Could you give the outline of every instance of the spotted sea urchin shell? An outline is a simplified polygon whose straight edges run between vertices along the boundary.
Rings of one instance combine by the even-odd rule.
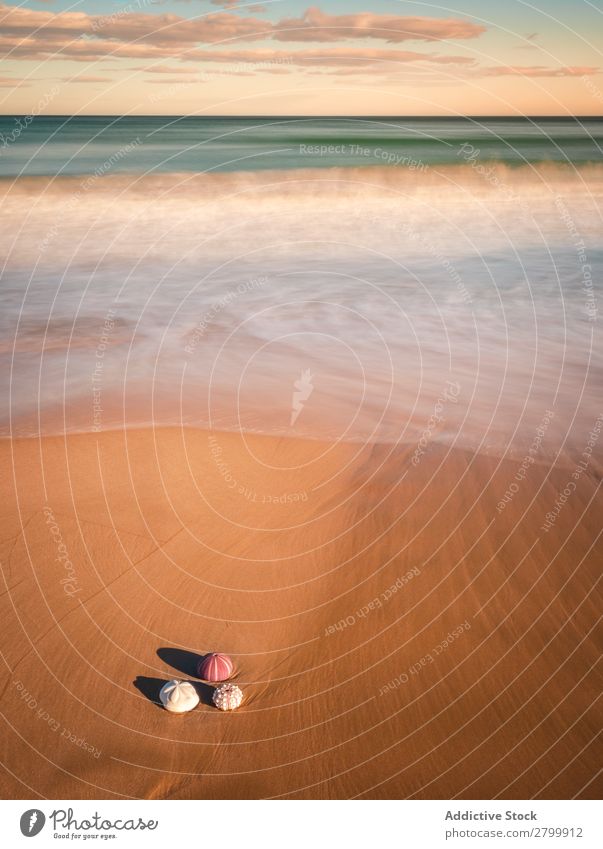
[[[240,688],[236,684],[228,683],[219,685],[214,691],[213,696],[213,702],[216,707],[224,711],[237,709],[241,704],[243,699],[243,694]]]

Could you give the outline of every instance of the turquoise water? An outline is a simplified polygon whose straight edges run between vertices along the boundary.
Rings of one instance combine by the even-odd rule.
[[[342,166],[350,167],[389,165],[410,168],[458,163],[471,154],[478,155],[481,161],[496,161],[511,164],[554,162],[577,164],[600,161],[603,150],[603,119],[577,119],[359,118],[74,117],[40,116],[25,124],[16,116],[0,116],[0,176],[37,175],[80,175],[110,168],[112,173],[154,173],[255,170]]]

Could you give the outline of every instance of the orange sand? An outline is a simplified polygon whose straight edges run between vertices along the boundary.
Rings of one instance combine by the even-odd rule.
[[[569,476],[568,468],[533,466],[510,504],[499,514],[496,506],[517,471],[518,463],[432,446],[416,468],[409,462],[413,447],[360,446],[176,429],[146,430],[1,442],[2,487],[1,715],[2,797],[97,798],[451,798],[590,798],[599,795],[597,733],[600,726],[597,631],[601,600],[596,588],[602,561],[600,467],[593,461],[547,534],[540,527]],[[199,683],[201,706],[186,716],[169,715],[156,704],[160,685],[171,677],[191,678],[198,655],[213,650],[230,653],[247,700],[237,713],[223,714],[210,706],[210,687]]]

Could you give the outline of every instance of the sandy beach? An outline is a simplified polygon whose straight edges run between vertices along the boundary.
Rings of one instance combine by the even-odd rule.
[[[601,465],[596,452],[576,480],[572,464],[533,463],[502,509],[500,504],[521,463],[433,443],[413,464],[415,446],[341,443],[178,428],[146,429],[1,441],[3,591],[0,620],[2,651],[2,797],[39,798],[595,798],[600,793],[597,700],[601,679],[597,671],[600,567]],[[234,679],[246,696],[237,713],[221,713],[211,706],[210,688],[194,677],[196,660],[208,651],[226,651],[236,664]],[[160,686],[174,676],[197,682],[201,705],[185,717],[167,714],[157,702]],[[546,516],[572,479],[576,483],[548,528]]]

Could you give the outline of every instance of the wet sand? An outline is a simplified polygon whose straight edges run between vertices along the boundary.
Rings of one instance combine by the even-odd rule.
[[[594,456],[548,530],[542,524],[571,476],[571,466],[533,465],[503,510],[497,508],[520,463],[432,444],[413,466],[414,445],[359,445],[165,428],[1,441],[2,492],[1,711],[3,716],[1,794],[10,798],[594,798],[601,794],[599,730],[600,576],[601,464]],[[197,681],[202,704],[190,714],[175,717],[158,706],[158,690],[171,677],[193,680],[197,657],[214,649],[231,654],[246,702],[238,712],[225,715],[211,706],[209,686]]]

